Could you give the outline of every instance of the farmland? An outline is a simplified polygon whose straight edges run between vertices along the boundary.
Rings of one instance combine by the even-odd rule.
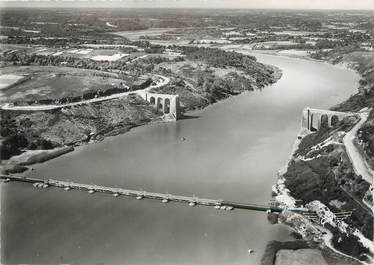
[[[2,89],[2,96],[0,99],[1,102],[24,102],[46,100],[48,99],[57,100],[68,97],[76,97],[85,94],[100,91],[105,91],[109,89],[122,89],[125,91],[138,79],[132,76],[121,76],[121,78],[116,74],[93,70],[72,68],[68,67],[44,66],[11,66],[2,68],[0,77],[13,77],[13,79],[7,79],[15,81],[14,77],[18,77],[18,82],[10,82],[8,86]]]

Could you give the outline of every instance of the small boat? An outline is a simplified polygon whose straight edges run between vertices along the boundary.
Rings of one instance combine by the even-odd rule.
[[[254,253],[254,250],[252,249],[248,249],[248,253],[250,254]]]
[[[215,205],[214,208],[216,209],[220,209],[220,205]]]
[[[162,203],[168,203],[169,201],[169,200],[165,198],[165,199],[162,200]]]
[[[119,193],[115,192],[117,193],[113,193],[114,198],[115,197],[118,197],[119,195]]]
[[[140,195],[135,198],[138,200],[140,200],[144,198],[142,197],[144,196]]]
[[[226,206],[220,206],[221,211],[222,210],[225,210],[226,208]]]
[[[67,185],[64,189],[65,191],[69,191],[71,188],[68,186]]]
[[[234,209],[232,206],[226,206],[226,209],[224,209],[230,211]]]
[[[189,205],[190,206],[194,207],[195,205],[196,207],[196,203],[194,202],[190,202]]]
[[[5,180],[4,178],[4,182],[9,182],[10,180],[10,178],[6,178]]]
[[[87,192],[90,194],[93,194],[95,191],[91,189]]]

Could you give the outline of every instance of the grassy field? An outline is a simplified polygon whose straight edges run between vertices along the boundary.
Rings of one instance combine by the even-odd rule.
[[[141,38],[139,37],[146,36],[150,37],[159,36],[169,31],[173,31],[175,29],[173,28],[149,28],[151,29],[142,30],[128,31],[116,32],[116,34],[127,38],[131,40],[137,40]]]
[[[115,74],[92,70],[86,70],[64,67],[42,66],[27,66],[15,67],[6,67],[1,69],[1,76],[9,76],[10,74],[18,76],[23,76],[24,78],[17,82],[3,88],[0,102],[31,101],[46,99],[58,99],[66,97],[73,97],[82,95],[89,92],[104,91],[113,88],[122,88],[126,85],[129,86],[137,79],[130,76],[124,80],[120,78]]]
[[[106,47],[100,48],[100,46],[96,46],[90,47],[91,46],[76,48],[58,48],[42,46],[37,46],[29,47],[21,45],[11,45],[5,44],[0,47],[0,52],[2,53],[6,52],[7,53],[16,51],[19,52],[23,51],[29,54],[34,54],[44,56],[62,57],[66,58],[67,57],[84,59],[88,59],[99,60],[96,58],[104,58],[103,61],[107,57],[109,61],[112,60],[127,60],[136,58],[136,57],[144,55],[145,53],[141,51],[139,53],[139,48],[136,46],[130,46],[126,47],[126,45],[121,47]],[[109,57],[114,56],[111,58]]]
[[[17,83],[20,80],[24,78],[25,77],[21,75],[9,74],[2,74],[4,75],[0,75],[0,90],[4,89],[8,87],[13,84]]]
[[[351,62],[355,64],[356,64],[356,68],[358,72],[362,74],[368,84],[373,84],[374,82],[374,52],[368,52],[356,51],[358,52],[354,52],[347,54],[344,55],[342,61],[347,62]]]

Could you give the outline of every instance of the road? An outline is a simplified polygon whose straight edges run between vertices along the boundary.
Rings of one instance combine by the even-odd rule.
[[[84,100],[82,101],[63,104],[38,105],[26,106],[14,106],[8,103],[5,104],[0,108],[4,110],[33,111],[41,111],[57,109],[67,107],[77,106],[78,105],[98,102],[115,99],[129,95],[131,93],[137,93],[146,92],[154,88],[159,88],[166,85],[170,82],[170,78],[164,76],[158,75],[154,75],[160,79],[158,81],[155,85],[151,85],[146,88],[142,90],[131,91],[127,92],[119,93],[107,96],[96,98]]]
[[[345,136],[343,140],[348,155],[352,163],[354,170],[357,175],[361,175],[363,179],[364,179],[371,184],[373,184],[373,180],[374,172],[369,166],[365,159],[355,145],[354,140],[358,130],[359,130],[368,117],[370,110],[367,110],[359,112],[361,119]]]

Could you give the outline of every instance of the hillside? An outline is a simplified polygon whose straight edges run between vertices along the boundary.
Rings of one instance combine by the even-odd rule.
[[[315,132],[306,132],[306,136],[302,137],[299,144],[290,161],[286,170],[280,177],[280,181],[275,187],[278,202],[281,197],[290,195],[302,204],[307,206],[318,202],[325,210],[321,210],[325,215],[329,211],[335,212],[352,211],[352,217],[341,222],[331,221],[324,225],[331,234],[331,239],[321,234],[316,234],[310,230],[300,230],[294,221],[289,221],[294,217],[285,215],[281,219],[302,234],[304,239],[318,242],[322,247],[331,244],[330,248],[363,261],[371,262],[373,255],[373,245],[370,241],[373,237],[373,221],[372,210],[373,200],[371,192],[372,188],[371,183],[364,180],[362,176],[356,174],[344,143],[344,136],[358,122],[359,118],[350,117],[331,127],[323,127]],[[368,118],[359,129],[354,140],[354,144],[373,170],[374,163],[374,52],[353,52],[342,55],[336,51],[332,51],[327,58],[329,62],[344,65],[355,69],[362,77],[359,83],[358,92],[344,102],[332,107],[333,111],[356,112],[362,110],[369,110]],[[312,225],[306,218],[298,220],[306,226]],[[316,236],[321,238],[317,240]]]
[[[158,118],[160,114],[144,100],[137,96],[130,96],[124,98],[86,105],[72,107],[50,111],[25,112],[0,110],[1,120],[1,136],[4,137],[1,148],[1,156],[4,161],[15,155],[19,155],[26,150],[37,150],[50,149],[67,145],[76,145],[95,140],[101,140],[104,136],[114,135],[125,132],[133,127],[145,124]]]

